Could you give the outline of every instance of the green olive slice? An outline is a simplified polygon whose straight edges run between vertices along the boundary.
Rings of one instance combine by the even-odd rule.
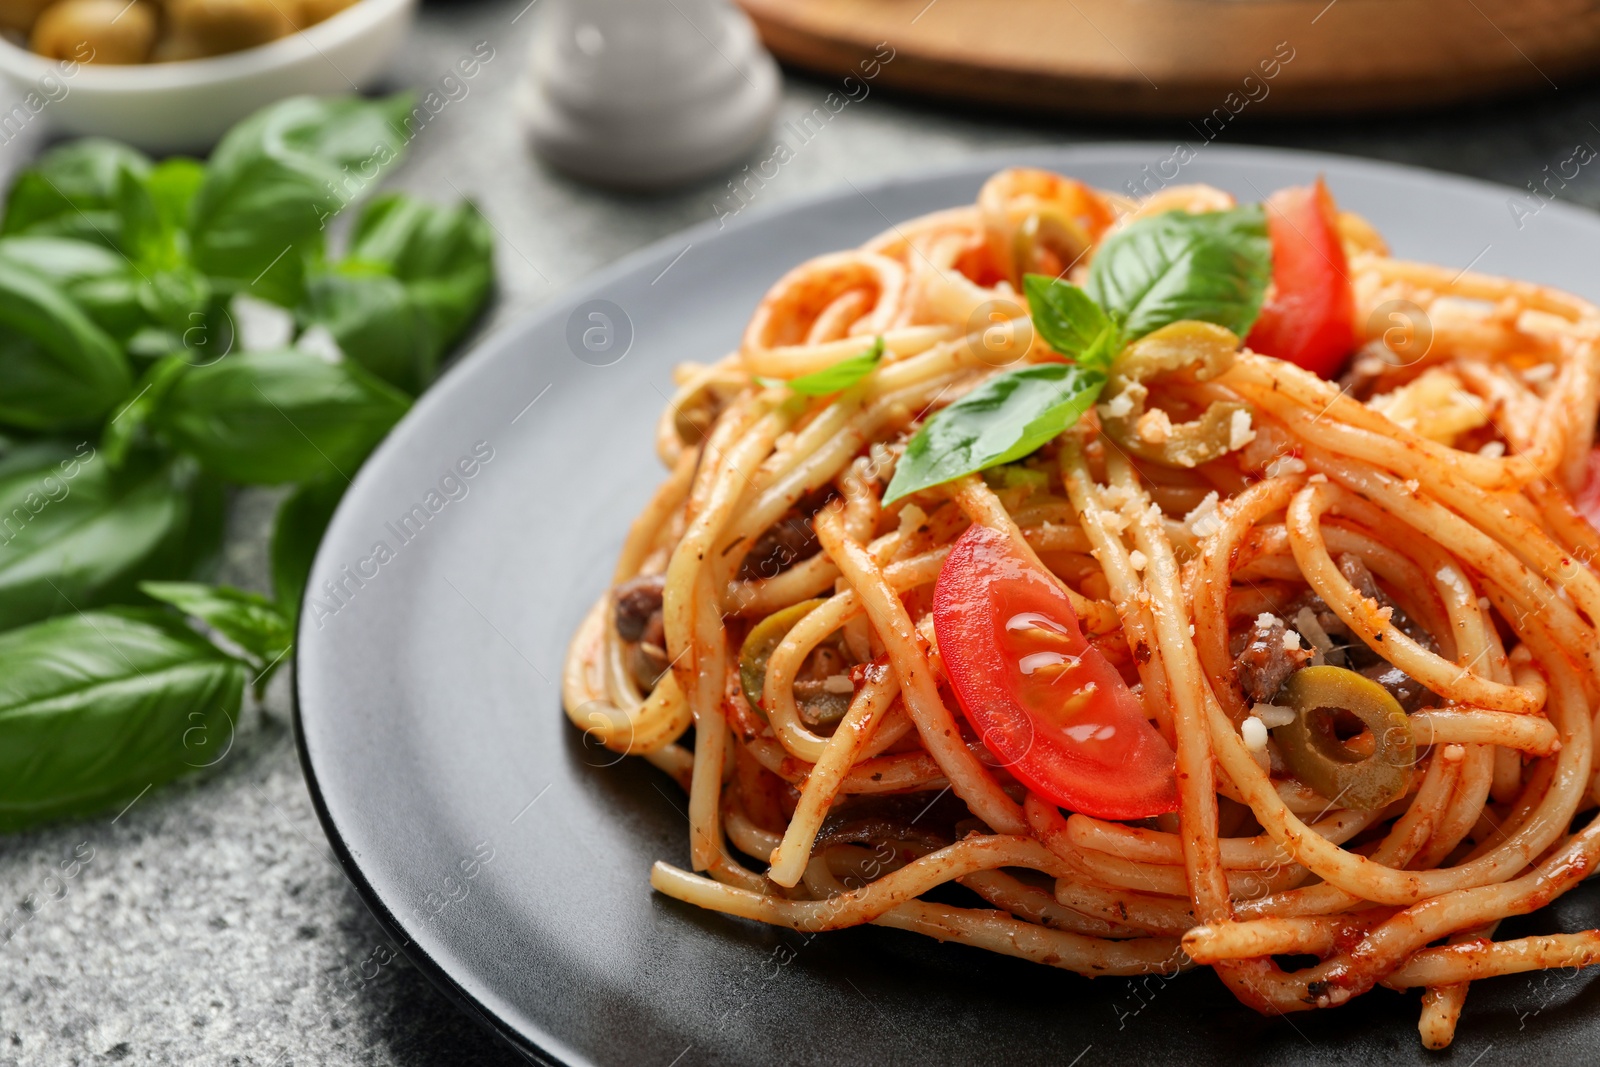
[[[1061,208],[1051,205],[1043,205],[1027,216],[1017,230],[1013,248],[1019,276],[1030,272],[1059,273],[1064,265],[1069,267],[1081,258],[1092,242],[1082,226]]]
[[[749,631],[740,649],[739,664],[741,686],[748,701],[755,712],[765,718],[767,713],[761,702],[768,662],[773,652],[796,624],[825,600],[813,599],[795,604],[767,616]],[[848,694],[823,692],[803,701],[804,718],[814,723],[835,723],[845,715],[852,697]]]
[[[1275,701],[1296,711],[1295,720],[1271,731],[1283,758],[1300,780],[1336,805],[1356,811],[1375,811],[1405,795],[1416,758],[1416,746],[1407,715],[1391,694],[1380,684],[1354,671],[1327,665],[1303,668],[1287,678]]]
[[[1153,462],[1168,466],[1191,468],[1217,458],[1236,447],[1235,414],[1249,410],[1243,403],[1215,401],[1197,419],[1173,424],[1162,410],[1146,411],[1149,390],[1146,383],[1159,376],[1170,375],[1197,382],[1208,381],[1231,367],[1240,340],[1221,325],[1183,319],[1163,327],[1129,345],[1115,360],[1098,408],[1104,430],[1121,448]]]

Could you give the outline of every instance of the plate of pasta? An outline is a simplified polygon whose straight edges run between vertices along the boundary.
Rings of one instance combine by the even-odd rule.
[[[1600,696],[1600,464],[1594,438],[1600,402],[1600,218],[1556,205],[1519,212],[1505,189],[1405,168],[1301,153],[1218,149],[1163,182],[1147,145],[1027,151],[715,223],[636,254],[486,343],[430,393],[356,478],[320,550],[302,618],[295,690],[302,757],[327,834],[368,903],[432,979],[529,1056],[569,1064],[1071,1062],[1163,1055],[1201,1062],[1427,1061],[1436,1052],[1589,1060],[1600,1047],[1588,966],[1600,961],[1600,824],[1591,732]]]

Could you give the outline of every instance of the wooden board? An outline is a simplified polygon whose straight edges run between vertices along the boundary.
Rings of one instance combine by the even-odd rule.
[[[894,57],[878,64],[874,83],[956,100],[1083,115],[1133,115],[1230,120],[1236,115],[1374,112],[1463,102],[1513,92],[1564,87],[1600,70],[1600,4],[1581,0],[1196,0],[765,0],[739,0],[776,56],[793,66],[838,77],[859,76],[876,52]]]

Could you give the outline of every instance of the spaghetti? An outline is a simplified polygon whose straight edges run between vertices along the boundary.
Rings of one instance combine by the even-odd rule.
[[[1495,975],[1600,962],[1600,931],[1494,941],[1499,921],[1540,908],[1590,874],[1600,857],[1591,733],[1600,684],[1599,536],[1579,511],[1600,402],[1600,312],[1554,289],[1395,260],[1361,218],[1333,215],[1351,338],[1339,337],[1340,380],[1227,343],[1199,373],[1146,339],[1126,348],[1154,360],[1136,375],[1121,355],[1099,404],[1027,454],[890,498],[916,433],[964,397],[1062,359],[1021,297],[1025,274],[1082,282],[1119,234],[1166,213],[1220,213],[1236,206],[1221,190],[1185,186],[1137,202],[1038,171],[1006,171],[989,180],[976,205],[929,215],[791,271],[762,300],[737,352],[713,364],[682,366],[656,440],[669,475],[630,529],[609,590],[576,631],[564,670],[564,704],[574,723],[613,751],[643,756],[688,791],[692,872],[657,862],[650,880],[658,891],[705,908],[812,932],[873,922],[1096,976],[1211,966],[1245,1004],[1273,1014],[1337,1005],[1378,985],[1424,989],[1420,1034],[1430,1048],[1450,1043],[1470,981]],[[945,628],[955,568],[981,549],[1009,561],[1001,573],[1046,575],[1060,624],[1013,613],[998,639],[1044,641],[1009,667],[1022,705],[1040,677],[1068,678],[1066,703],[1095,687],[1068,677],[1085,662],[1108,664],[1168,769],[1143,817],[1109,817],[1067,802],[1034,765],[1039,738],[1000,738],[971,695],[979,652]],[[1270,303],[1287,283],[1277,243]],[[1192,329],[1176,345],[1211,344]]]

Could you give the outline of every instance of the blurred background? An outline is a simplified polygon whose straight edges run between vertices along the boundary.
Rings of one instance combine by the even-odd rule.
[[[859,186],[1015,145],[1136,140],[1150,142],[1152,163],[1214,143],[1278,145],[1402,162],[1504,183],[1512,217],[1552,197],[1600,207],[1600,180],[1586,167],[1600,138],[1600,90],[1588,79],[1600,55],[1600,13],[1593,4],[1288,0],[1255,4],[1092,0],[745,0],[781,72],[727,7],[688,0],[424,0],[360,0],[252,25],[247,17],[198,11],[191,21],[113,0],[110,9],[63,14],[20,3],[6,9],[0,55],[0,187],[80,132],[128,139],[159,158],[174,148],[202,158],[220,133],[260,105],[295,92],[415,92],[405,155],[383,184],[436,203],[475,201],[492,236],[494,287],[487,309],[449,347],[455,355],[606,263],[684,227],[764,210],[849,181]],[[288,672],[277,673],[209,768],[93,816],[0,835],[0,1063],[439,1064],[520,1062],[404,963],[336,865],[303,783],[290,728]],[[245,488],[230,493],[218,583],[269,592],[269,541],[283,489]],[[124,54],[131,66],[65,68],[91,38],[100,57]]]

